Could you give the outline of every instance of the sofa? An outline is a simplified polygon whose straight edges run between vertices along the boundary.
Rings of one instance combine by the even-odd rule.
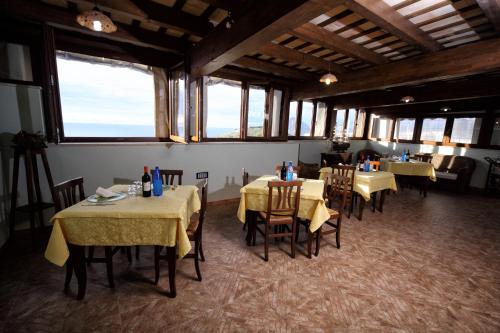
[[[380,153],[370,149],[364,149],[359,151],[358,151],[356,155],[356,163],[360,162],[362,159],[363,161],[369,156],[371,161],[378,161],[383,156]]]
[[[469,188],[471,177],[476,165],[475,159],[469,157],[453,155],[446,155],[435,153],[431,154],[415,154],[416,159],[423,161],[430,162],[435,169],[437,181],[437,186],[443,188],[461,191],[467,190]]]

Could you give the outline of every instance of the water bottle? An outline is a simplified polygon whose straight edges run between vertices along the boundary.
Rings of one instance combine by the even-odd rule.
[[[294,172],[293,168],[292,161],[289,161],[286,177],[287,182],[288,181],[292,181],[293,179],[293,172]]]
[[[154,196],[160,196],[163,194],[162,179],[160,174],[159,167],[155,167],[155,169],[153,175],[153,192]]]
[[[402,154],[401,159],[402,162],[406,162],[406,154],[404,150],[403,150]]]
[[[364,163],[364,170],[365,172],[369,172],[370,170],[370,157],[368,154],[368,156]]]

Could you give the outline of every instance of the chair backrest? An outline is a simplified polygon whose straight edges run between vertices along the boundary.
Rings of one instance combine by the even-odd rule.
[[[295,171],[298,175],[299,173],[301,168],[299,167],[301,166],[295,165],[293,167],[294,173]],[[276,165],[275,170],[275,171],[277,170],[281,170],[282,165]],[[288,165],[285,166],[288,168]]]
[[[58,212],[65,208],[69,207],[85,199],[83,184],[83,177],[79,177],[73,179],[62,182],[54,186],[52,190],[53,194],[55,208],[56,212]]]
[[[327,197],[329,201],[330,207],[333,204],[337,204],[339,208],[340,217],[342,215],[342,211],[345,206],[349,189],[350,178],[341,175],[335,174],[328,174],[325,182],[325,186],[327,193]]]
[[[379,171],[380,169],[380,161],[370,161],[370,164],[374,170]]]
[[[300,181],[269,181],[268,184],[269,191],[268,192],[268,203],[267,214],[268,218],[272,215],[291,216],[296,217],[298,212],[302,182]],[[293,193],[295,193],[295,198],[291,198]]]
[[[160,174],[162,178],[164,186],[165,185],[174,185],[174,181],[176,176],[178,176],[178,181],[177,185],[182,185],[182,182],[183,170],[174,170],[160,169]]]
[[[249,173],[245,171],[244,170],[242,177],[242,185],[245,186],[249,183]]]
[[[206,179],[202,182],[201,191],[201,207],[199,213],[199,223],[196,232],[202,232],[202,229],[208,203],[208,179]]]
[[[349,192],[353,190],[354,179],[355,175],[356,167],[351,165],[333,165],[332,168],[332,173],[340,176],[347,177],[349,180],[348,186]]]

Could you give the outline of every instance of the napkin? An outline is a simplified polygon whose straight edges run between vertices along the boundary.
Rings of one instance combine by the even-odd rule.
[[[117,195],[118,194],[114,192],[104,188],[100,187],[99,186],[96,190],[96,195],[101,196],[99,197],[109,198]]]

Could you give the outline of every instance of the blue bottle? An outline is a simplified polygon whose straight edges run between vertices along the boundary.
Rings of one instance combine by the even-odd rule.
[[[163,194],[162,179],[159,171],[159,167],[155,167],[155,169],[153,173],[153,192],[154,196],[160,196]]]
[[[370,170],[370,157],[368,154],[368,156],[364,163],[364,172],[369,172]]]
[[[401,160],[402,162],[406,162],[406,154],[404,150],[403,149],[402,157],[401,155]]]
[[[289,161],[288,167],[287,169],[286,180],[288,181],[292,181],[293,179],[293,168],[292,161]]]

